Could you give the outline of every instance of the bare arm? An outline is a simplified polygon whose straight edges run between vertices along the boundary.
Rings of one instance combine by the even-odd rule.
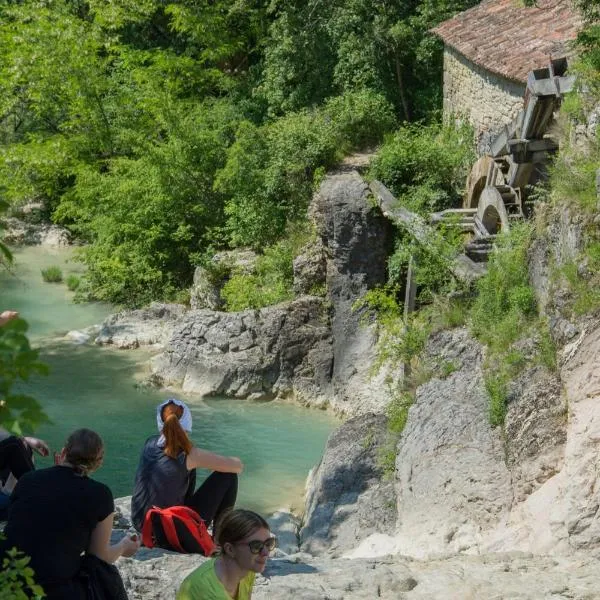
[[[239,458],[235,457],[226,457],[195,447],[193,447],[187,457],[186,462],[186,466],[188,470],[196,468],[203,468],[215,471],[229,473],[241,473],[243,469],[243,464]]]
[[[18,312],[10,310],[6,310],[1,313],[0,314],[0,326],[2,326],[9,322],[11,320],[18,318],[19,314]]]
[[[129,557],[133,555],[138,549],[140,545],[139,539],[126,536],[115,544],[110,545],[110,539],[112,531],[113,519],[113,512],[102,521],[98,523],[92,532],[89,546],[87,551],[108,563],[113,563],[121,556]]]
[[[26,444],[42,456],[48,456],[49,452],[49,448],[46,442],[37,438],[33,437],[24,437],[23,439]]]

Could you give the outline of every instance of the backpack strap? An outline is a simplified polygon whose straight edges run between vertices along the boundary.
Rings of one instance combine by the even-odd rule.
[[[145,515],[144,520],[142,531],[142,541],[143,545],[149,548],[153,548],[155,544],[152,534],[152,523],[151,519],[152,515],[157,510],[157,507],[153,507],[147,511]]]
[[[185,552],[180,543],[177,534],[173,520],[171,514],[168,514],[168,510],[161,510],[159,514],[162,526],[166,537],[169,543],[173,548],[179,552],[183,553]]]
[[[215,545],[203,519],[199,515],[196,511],[186,506],[174,506],[164,510],[164,512],[178,517],[184,522],[188,523],[191,521],[194,526],[186,528],[190,534],[198,544],[204,551],[204,556],[210,556],[214,549]]]

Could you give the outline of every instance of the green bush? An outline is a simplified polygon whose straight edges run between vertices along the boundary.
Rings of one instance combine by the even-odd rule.
[[[80,277],[74,274],[69,274],[66,279],[66,282],[67,286],[70,291],[75,291],[79,288],[81,280]]]
[[[423,213],[440,210],[458,205],[462,197],[467,173],[475,157],[473,149],[473,133],[471,127],[465,126],[458,129],[451,125],[434,124],[426,126],[419,124],[403,125],[397,132],[387,138],[371,164],[369,176],[380,180],[398,197],[402,204],[418,212]]]
[[[407,421],[409,409],[414,404],[414,394],[408,391],[404,391],[392,397],[393,398],[386,408],[386,414],[388,418],[388,429],[395,433],[400,433],[403,431]]]
[[[51,266],[41,270],[42,277],[45,282],[58,283],[62,282],[63,278],[63,274],[61,268],[57,266]]]
[[[523,223],[512,227],[509,233],[501,234],[497,240],[497,244],[489,260],[487,274],[477,282],[478,294],[471,311],[471,327],[475,336],[490,347],[501,352],[507,351],[511,343],[518,339],[533,319],[536,309],[533,291],[529,285],[527,263],[527,253],[532,227],[529,223]]]
[[[293,246],[288,239],[281,241],[266,249],[263,255],[257,259],[253,273],[233,272],[230,278],[224,285],[221,292],[227,311],[238,311],[250,308],[259,308],[294,298],[293,297],[293,268],[292,263],[294,255]]]
[[[45,597],[43,589],[35,583],[34,574],[33,570],[29,566],[30,558],[17,550],[15,547],[8,551],[6,556],[2,562],[2,569],[0,569],[0,584],[1,596],[3,600],[26,600],[31,598],[38,600]]]

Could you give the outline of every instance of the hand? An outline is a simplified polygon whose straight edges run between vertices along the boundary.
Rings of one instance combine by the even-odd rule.
[[[126,535],[123,539],[122,537],[121,543],[122,549],[121,556],[126,557],[130,557],[134,555],[140,547],[141,541],[137,534]]]
[[[7,310],[0,313],[0,326],[4,325],[11,320],[17,318],[20,314],[16,311]]]
[[[44,457],[49,455],[49,449],[48,445],[44,441],[34,437],[24,437],[23,439],[27,445],[39,454]]]

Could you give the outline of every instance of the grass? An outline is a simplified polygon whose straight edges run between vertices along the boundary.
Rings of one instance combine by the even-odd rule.
[[[58,283],[62,282],[63,278],[63,274],[61,268],[57,266],[51,266],[41,270],[42,277],[45,282],[54,283]]]
[[[71,291],[75,291],[79,288],[81,281],[80,277],[74,274],[71,274],[67,276],[66,280],[67,288]]]

